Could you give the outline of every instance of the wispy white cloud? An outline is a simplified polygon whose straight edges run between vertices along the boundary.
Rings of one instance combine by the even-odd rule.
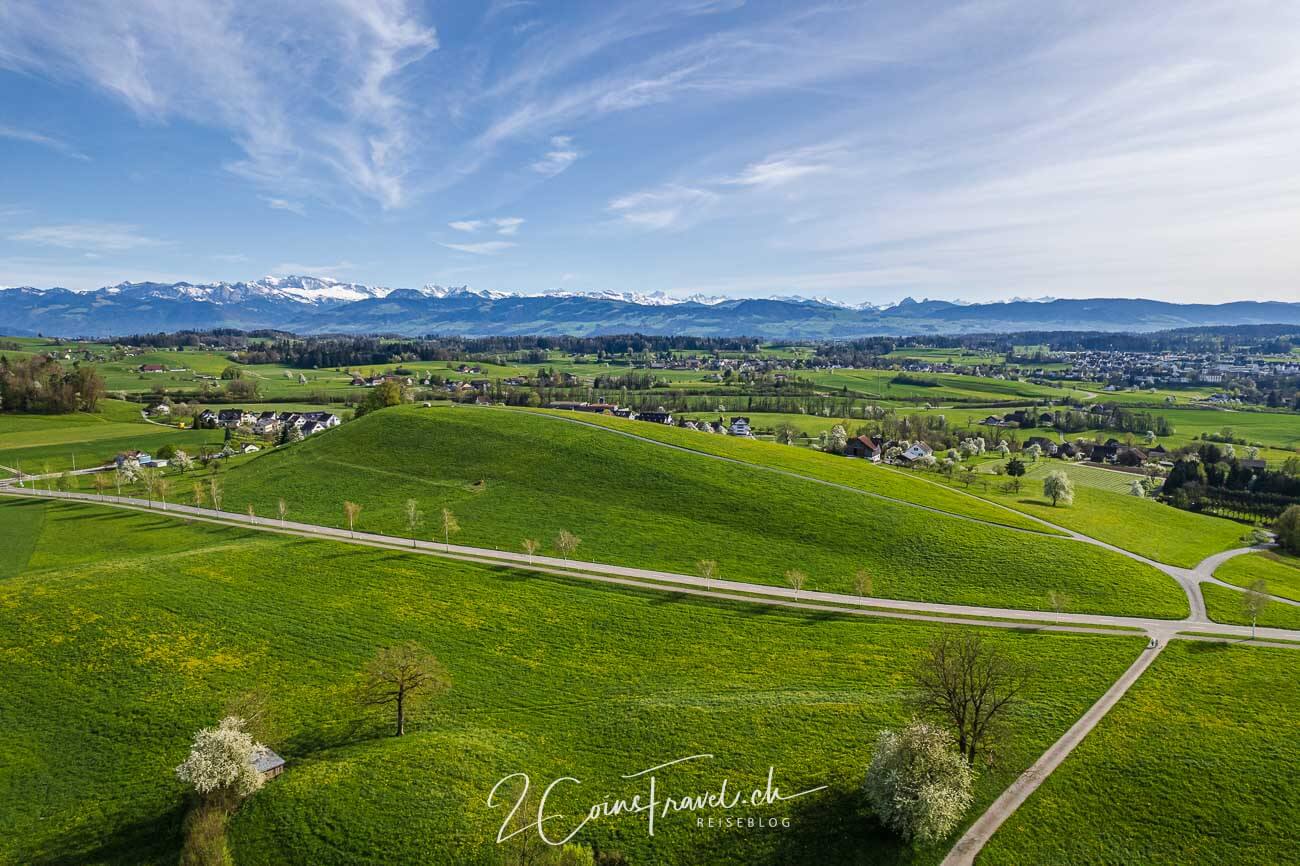
[[[473,243],[454,243],[440,242],[441,246],[461,252],[479,255],[493,255],[515,247],[517,243],[506,241],[488,241]]]
[[[641,191],[613,199],[608,204],[608,209],[625,222],[639,228],[651,230],[681,229],[697,221],[717,199],[717,195],[706,190],[678,185],[670,185],[661,188]]]
[[[515,235],[520,227],[525,223],[525,219],[518,217],[499,217],[495,218],[453,221],[447,225],[454,230],[467,233],[472,233],[489,227],[494,228],[499,235]]]
[[[23,129],[11,126],[0,125],[0,138],[33,144],[53,150],[69,158],[85,161],[89,161],[90,157],[63,140],[28,129]]]
[[[768,187],[782,185],[806,176],[829,171],[829,166],[822,164],[801,162],[791,159],[771,159],[773,160],[752,163],[746,166],[741,173],[723,182],[734,185],[757,187]]]
[[[572,147],[572,138],[568,136],[553,136],[550,141],[551,149],[543,157],[532,164],[531,168],[536,172],[546,177],[552,177],[561,173],[566,170],[581,156],[580,152]]]
[[[273,197],[263,197],[264,202],[272,209],[288,211],[300,216],[306,216],[306,212],[304,206],[300,203],[281,198]]]
[[[54,11],[42,0],[10,0],[0,14],[0,67],[71,81],[85,81],[126,105],[147,122],[177,117],[226,130],[245,154],[228,167],[279,194],[308,195],[337,186],[389,208],[406,203],[406,180],[414,165],[414,114],[397,90],[404,73],[438,47],[437,35],[404,0],[336,0],[327,10],[306,2],[260,4],[209,0],[180,4],[153,1],[86,0]]]
[[[117,223],[74,223],[68,224],[38,226],[10,235],[8,240],[39,245],[98,252],[123,252],[145,247],[156,247],[162,245],[163,241],[141,234],[137,226]]]

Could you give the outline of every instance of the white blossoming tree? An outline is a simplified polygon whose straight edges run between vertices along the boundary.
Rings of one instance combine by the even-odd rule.
[[[885,730],[880,732],[865,783],[865,792],[881,823],[918,845],[929,844],[947,838],[971,804],[974,773],[966,759],[957,751],[952,735],[945,729],[914,718],[902,731]]]
[[[177,778],[191,786],[205,801],[219,802],[229,807],[258,790],[265,781],[252,762],[264,748],[244,730],[245,720],[236,716],[229,716],[221,720],[216,728],[203,728],[195,735],[188,758],[174,770]]]
[[[1071,480],[1067,474],[1058,470],[1049,473],[1043,481],[1043,494],[1050,499],[1053,507],[1059,504],[1068,506],[1072,504],[1074,496],[1074,488]]]

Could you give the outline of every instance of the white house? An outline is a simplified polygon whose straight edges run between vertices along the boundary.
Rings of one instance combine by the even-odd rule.
[[[729,435],[737,436],[752,437],[753,435],[750,428],[748,417],[733,417],[728,428]]]
[[[934,450],[924,442],[918,441],[913,444],[905,451],[900,455],[900,459],[907,463],[911,463],[924,457],[932,456]]]

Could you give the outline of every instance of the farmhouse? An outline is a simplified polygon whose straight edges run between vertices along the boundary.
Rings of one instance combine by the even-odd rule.
[[[670,412],[659,412],[642,412],[637,415],[638,420],[661,424],[671,425],[675,422]]]
[[[211,429],[217,427],[218,419],[217,413],[209,409],[205,409],[195,417],[195,428]]]
[[[160,364],[143,364],[138,367],[138,371],[142,373],[162,373],[166,372],[165,366]]]
[[[849,441],[845,452],[847,456],[867,459],[874,463],[881,462],[884,442],[880,437],[872,437],[861,435]]]

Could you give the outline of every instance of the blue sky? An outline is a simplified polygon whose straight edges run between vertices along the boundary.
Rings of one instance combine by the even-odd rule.
[[[152,0],[5,0],[0,13],[0,285],[95,287],[124,280],[237,280],[271,274],[304,273],[382,285],[462,284],[498,290],[602,289],[758,296],[793,293],[883,303],[906,295],[981,300],[1013,297],[1134,295],[1192,301],[1300,298],[1300,5],[1293,2],[931,2],[806,3],[709,0],[573,3],[510,1],[418,4],[391,0],[261,3]]]

